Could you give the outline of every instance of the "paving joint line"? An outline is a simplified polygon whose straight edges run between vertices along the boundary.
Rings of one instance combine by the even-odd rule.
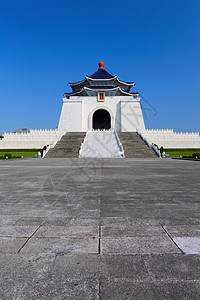
[[[67,239],[71,240],[69,239],[78,240],[95,240],[96,238],[95,236],[91,237],[91,236],[82,237],[68,236],[70,237],[66,236],[38,236],[34,237],[32,236],[29,238],[38,239],[66,239],[67,241]],[[97,238],[98,240],[98,237]]]
[[[42,225],[38,225],[40,226],[33,232],[33,234],[29,237],[28,238],[17,252],[18,255],[20,252],[25,246],[28,242],[39,229]]]
[[[98,254],[101,254],[101,226],[99,226],[99,237],[98,250]]]
[[[181,252],[183,254],[185,254],[183,251],[177,244],[168,232],[165,228],[164,225],[163,225],[160,223],[159,223],[161,227],[171,240],[175,245]]]
[[[100,277],[98,280],[98,292],[99,300],[101,300],[101,286]]]
[[[149,276],[151,281],[155,280],[155,276],[151,270],[151,268],[149,266],[148,260],[146,260],[146,255],[142,258],[142,256],[139,257],[141,257],[144,263],[145,268]]]

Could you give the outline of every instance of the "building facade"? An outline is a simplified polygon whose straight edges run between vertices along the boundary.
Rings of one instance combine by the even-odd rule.
[[[131,88],[134,86],[134,82],[126,82],[119,80],[117,76],[113,76],[104,69],[104,62],[99,62],[99,68],[95,73],[90,76],[86,76],[84,80],[76,83],[69,83],[69,85],[72,89],[72,93],[64,93],[63,104],[58,129],[59,130],[70,132],[87,132],[88,130],[103,129],[113,129],[117,131],[128,132],[133,132],[145,130],[145,127],[140,102],[139,94],[136,92],[131,92]]]
[[[104,63],[100,61],[98,70],[90,76],[86,76],[84,80],[74,83],[68,83],[73,92],[64,94],[63,103],[58,128],[51,130],[19,130],[13,133],[4,133],[2,139],[0,139],[0,149],[23,149],[34,148],[38,149],[48,145],[52,146],[56,144],[66,132],[86,132],[98,129],[111,129],[117,132],[138,132],[147,140],[149,144],[156,143],[159,147],[172,148],[200,148],[200,137],[199,132],[193,133],[177,133],[170,129],[145,129],[144,121],[140,103],[139,93],[130,91],[134,85],[134,82],[127,82],[119,80],[117,76],[113,76],[104,69]]]

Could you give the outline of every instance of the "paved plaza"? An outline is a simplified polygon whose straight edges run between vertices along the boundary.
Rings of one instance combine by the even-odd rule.
[[[106,300],[143,299],[147,300],[178,299],[200,299],[200,162],[153,158],[145,159],[43,159],[0,161],[0,300],[49,300],[54,299]]]

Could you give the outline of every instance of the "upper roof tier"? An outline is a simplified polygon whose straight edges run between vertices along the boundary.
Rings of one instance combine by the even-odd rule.
[[[115,77],[113,76],[107,72],[104,68],[104,64],[105,63],[101,62],[99,64],[99,69],[94,73],[90,76],[88,76],[89,78],[96,79],[109,79]]]
[[[110,95],[116,95],[115,91],[118,91],[117,95],[125,95],[136,96],[140,94],[136,93],[132,93],[131,90],[132,86],[134,86],[134,82],[128,82],[122,81],[118,79],[117,75],[113,76],[107,72],[104,68],[104,63],[100,61],[99,65],[99,69],[94,73],[90,76],[86,76],[84,80],[74,83],[69,83],[68,85],[72,88],[73,92],[71,93],[65,93],[64,96],[68,97],[70,96],[77,95],[81,96],[92,95],[95,93],[93,92],[102,91],[106,91],[110,90],[109,96]]]

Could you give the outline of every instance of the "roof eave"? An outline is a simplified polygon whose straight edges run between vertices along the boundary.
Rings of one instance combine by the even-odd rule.
[[[133,82],[128,83],[123,81],[122,81],[116,76],[117,77],[117,81],[120,83],[124,84],[128,86],[133,86],[136,84]]]
[[[124,91],[119,87],[115,87],[112,89],[94,89],[86,87],[83,87],[80,91],[73,93],[64,93],[64,96],[67,97],[68,97],[80,94],[85,90],[90,91],[96,92],[109,91],[114,91],[118,90],[123,94],[127,95],[128,96],[139,96],[139,93],[135,92],[137,93],[131,93]]]
[[[75,83],[68,83],[68,87],[69,85],[70,87],[78,85],[84,83],[86,80],[87,82],[87,75],[83,80]]]
[[[95,78],[92,78],[86,75],[86,77],[85,78],[92,81],[110,81],[118,77],[116,75],[110,78],[104,78],[100,79],[99,77],[99,79]]]
[[[128,83],[120,80],[117,76],[117,75],[114,76],[110,78],[98,79],[92,78],[86,75],[86,77],[81,81],[74,83],[68,83],[68,86],[73,87],[77,85],[81,84],[88,80],[95,81],[93,82],[97,81],[95,82],[102,81],[108,81],[108,82],[113,80],[114,79],[115,79],[120,83],[124,84],[128,86],[134,86],[135,84],[134,82]]]

